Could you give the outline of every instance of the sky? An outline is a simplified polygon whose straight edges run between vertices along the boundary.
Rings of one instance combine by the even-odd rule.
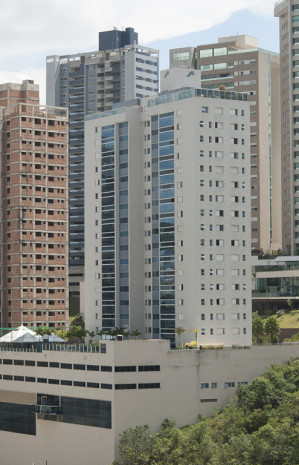
[[[173,48],[217,42],[218,37],[246,34],[259,37],[259,47],[279,52],[279,36],[278,19],[273,15],[274,5],[273,0],[232,0],[228,1],[218,0],[163,0],[152,0],[146,3],[136,0],[79,0],[0,0],[1,12],[0,21],[0,82],[20,82],[24,79],[32,79],[41,86],[41,103],[45,104],[45,70],[46,56],[55,54],[59,55],[98,50],[98,32],[116,28],[133,27],[139,35],[139,43],[160,50],[160,70],[168,67],[169,48]]]

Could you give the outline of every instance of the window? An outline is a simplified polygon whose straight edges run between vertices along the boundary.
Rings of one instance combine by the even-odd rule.
[[[86,383],[81,381],[74,381],[74,386],[81,387],[85,387],[86,385]]]
[[[72,369],[72,364],[66,363],[61,363],[61,368],[64,369]]]
[[[87,382],[87,387],[90,388],[99,388],[99,383],[89,382]]]
[[[54,384],[58,385],[59,384],[59,380],[57,379],[49,379],[48,382],[50,384]]]
[[[188,51],[184,51],[186,52],[181,52],[173,53],[172,56],[172,61],[176,61],[189,60],[190,52]]]
[[[112,384],[102,383],[101,384],[101,389],[110,389],[111,391],[112,387]]]
[[[1,418],[1,424],[0,429],[3,431],[9,431],[22,434],[36,435],[36,420],[35,415],[32,411],[31,405],[25,405],[13,403],[4,402],[0,402]]]
[[[115,372],[136,372],[136,366],[115,366]]]
[[[136,384],[115,384],[115,390],[120,390],[135,389],[137,388]]]
[[[227,53],[227,47],[218,47],[220,48],[215,48],[214,51],[214,56],[219,56],[226,55]]]
[[[140,365],[142,366],[138,366],[138,371],[160,371],[160,365]]]
[[[201,389],[205,389],[209,388],[209,383],[201,383],[200,386]]]
[[[41,361],[37,361],[37,366],[40,367],[48,367],[48,362]]]
[[[101,369],[101,371],[106,372],[112,372],[112,366],[103,366],[102,364]]]
[[[57,362],[49,362],[49,367],[58,368],[59,368],[59,363]]]
[[[25,366],[35,366],[35,361],[29,360],[25,360]]]
[[[160,383],[139,383],[138,385],[138,389],[156,389],[160,388]]]
[[[83,364],[74,364],[73,368],[76,370],[85,370],[85,365]]]
[[[235,387],[235,382],[225,382],[224,385],[225,388],[230,388]]]
[[[72,385],[72,381],[68,380],[61,380],[61,385],[73,386]]]
[[[97,365],[87,365],[87,371],[99,371],[99,366]]]

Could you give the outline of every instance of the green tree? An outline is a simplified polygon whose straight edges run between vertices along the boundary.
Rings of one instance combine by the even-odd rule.
[[[299,360],[290,362],[286,366],[278,365],[272,365],[264,375],[256,378],[251,384],[239,386],[237,393],[237,403],[230,404],[220,412],[214,412],[211,418],[206,419],[202,417],[197,424],[178,429],[172,420],[165,420],[157,433],[151,435],[148,426],[141,426],[134,428],[130,428],[121,435],[120,446],[120,460],[113,463],[117,465],[253,465],[299,465],[299,430],[298,421],[299,369]]]
[[[288,298],[290,299],[287,299],[288,312],[289,311],[291,311],[293,307],[293,303],[292,299]]]
[[[86,331],[80,326],[71,326],[68,332],[67,331],[67,336],[70,342],[76,342],[74,343],[84,342],[84,339],[86,335]]]
[[[153,440],[150,434],[149,426],[145,425],[143,426],[138,426],[134,428],[128,428],[121,436],[119,443],[119,448],[120,460],[113,461],[113,465],[150,465],[150,455],[152,448]]]
[[[268,318],[265,324],[265,333],[269,338],[271,343],[278,342],[278,338],[280,330],[280,327],[277,318],[272,316]]]
[[[85,328],[85,324],[83,316],[80,314],[76,314],[73,319],[71,323],[71,326],[80,326],[81,328]]]
[[[55,334],[59,337],[63,339],[67,339],[67,333],[68,333],[67,331],[62,329],[57,329],[59,330],[55,330]]]
[[[264,323],[262,318],[257,316],[257,317],[254,318],[252,322],[252,334],[254,337],[257,343],[259,343],[263,342],[264,331],[265,331],[264,327]]]

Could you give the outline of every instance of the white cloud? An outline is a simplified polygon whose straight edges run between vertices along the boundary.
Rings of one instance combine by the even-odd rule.
[[[273,0],[231,0],[226,2],[222,0],[163,0],[152,0],[146,4],[138,0],[111,0],[107,2],[96,0],[11,0],[1,9],[0,22],[0,82],[20,82],[24,79],[32,79],[41,86],[41,103],[45,103],[45,70],[40,68],[45,67],[45,56],[52,54],[64,54],[96,50],[98,46],[98,32],[112,29],[115,25],[119,30],[123,27],[134,27],[139,34],[139,43],[144,44],[155,41],[184,35],[188,33],[206,30],[226,20],[235,12],[246,9],[260,15],[273,16]]]
[[[231,0],[227,2],[220,0],[168,0],[164,1],[154,0],[146,4],[138,0],[111,0],[107,2],[96,0],[13,0],[2,9],[0,17],[0,42],[6,45],[1,47],[0,54],[1,59],[7,56],[41,52],[51,50],[76,50],[85,50],[89,46],[97,47],[97,31],[108,30],[115,26],[119,28],[126,26],[134,27],[139,33],[139,43],[146,43],[207,29],[228,19],[231,14],[242,9],[248,9],[259,14],[273,15],[273,0]]]

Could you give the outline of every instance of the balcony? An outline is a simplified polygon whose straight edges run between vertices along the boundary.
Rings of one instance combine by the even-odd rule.
[[[299,294],[298,293],[298,289],[297,287],[293,288],[289,288],[277,287],[278,288],[270,287],[272,288],[267,288],[263,289],[255,290],[252,291],[252,298],[282,298],[286,299],[291,298],[297,298]]]

